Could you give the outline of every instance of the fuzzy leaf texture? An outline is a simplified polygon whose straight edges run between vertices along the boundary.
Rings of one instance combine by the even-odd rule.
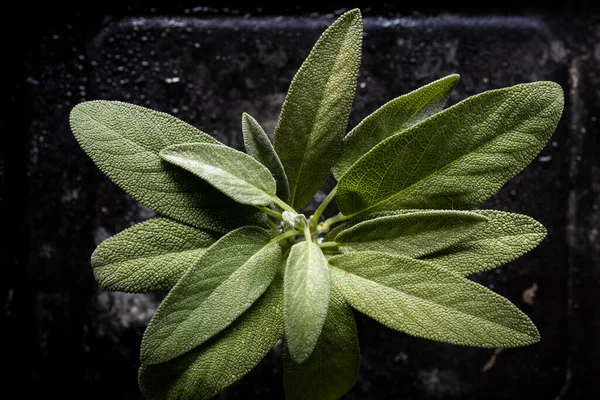
[[[152,291],[167,290],[174,286],[188,268],[196,262],[209,246],[213,244],[218,238],[213,232],[197,229],[166,218],[154,218],[135,225],[102,242],[96,249],[92,255],[91,262],[96,279],[105,290],[118,291],[130,293],[144,293]]]
[[[330,170],[342,151],[342,142],[355,92],[359,66],[361,58],[362,32],[362,21],[360,11],[356,9],[345,13],[330,26],[326,30],[317,42],[295,76],[287,93],[274,134],[274,146],[282,162],[289,182],[290,192],[290,205],[294,208],[300,208],[306,204],[321,187],[330,174]]]
[[[266,290],[283,262],[279,244],[270,242],[272,237],[270,233],[258,227],[243,227],[231,232],[220,239],[205,252],[196,265],[192,266],[175,286],[158,308],[143,336],[141,350],[141,360],[143,364],[156,364],[168,361],[200,345],[224,329],[249,308],[258,297]]]
[[[282,300],[282,279],[276,277],[271,285],[255,303],[226,329],[202,345],[168,362],[154,365],[142,365],[139,372],[139,385],[142,392],[148,400],[168,400],[191,399],[198,400],[209,399],[242,377],[255,367],[280,338],[283,333]]]
[[[432,208],[459,209],[473,207],[491,196],[511,177],[522,170],[542,149],[556,127],[563,108],[564,99],[561,87],[554,82],[535,82],[486,92],[471,97],[427,119],[407,130],[386,139],[358,160],[339,181],[337,194],[340,211],[348,216],[359,213],[408,208]]]
[[[342,156],[333,170],[335,178],[339,180],[356,161],[383,140],[412,126],[432,115],[442,110],[452,90],[458,81],[459,75],[453,74],[438,80],[388,102],[363,120],[344,138]]]
[[[82,148],[100,170],[135,199],[156,211],[177,220],[197,227],[225,233],[234,228],[245,225],[262,223],[261,214],[251,208],[237,204],[204,182],[185,171],[162,160],[159,155],[160,151],[170,145],[189,142],[198,142],[218,144],[216,140],[190,125],[170,115],[135,105],[113,101],[91,101],[77,104],[70,113],[70,125],[75,137]]]
[[[284,278],[284,318],[286,341],[290,355],[295,362],[300,363],[306,360],[314,350],[320,335],[327,314],[330,292],[330,273],[327,261],[318,245],[314,243],[305,241],[296,244],[292,247],[286,263]]]
[[[282,164],[268,136],[262,128],[254,118],[245,112],[242,117],[242,128],[244,143],[247,154],[263,164],[271,173],[277,184],[277,196],[285,202],[289,202],[290,193],[289,192],[289,186],[286,174]]]
[[[506,299],[478,284],[445,269],[421,260],[378,252],[358,252],[330,257],[332,277],[340,287],[345,298],[352,307],[389,327],[411,335],[443,342],[476,347],[514,347],[527,345],[539,341],[539,333],[529,318]]]

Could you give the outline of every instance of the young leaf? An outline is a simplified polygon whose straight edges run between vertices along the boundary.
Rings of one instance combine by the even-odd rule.
[[[197,229],[166,218],[154,218],[135,225],[102,242],[92,254],[91,261],[96,279],[105,290],[118,291],[130,293],[141,293],[160,290],[169,290],[181,277],[188,268],[195,263],[208,247],[214,243],[218,237],[212,232]]]
[[[327,314],[330,292],[330,274],[327,261],[318,245],[312,242],[305,241],[296,244],[292,247],[286,264],[284,278],[284,319],[286,340],[292,359],[296,362],[301,363],[309,357],[316,345],[322,329]]]
[[[188,143],[169,146],[160,151],[160,155],[163,159],[187,170],[203,179],[219,190],[239,203],[258,206],[267,206],[274,200],[276,191],[276,182],[268,169],[259,162],[246,154],[226,146],[204,143]]]
[[[423,210],[418,212],[396,215],[382,216],[361,222],[343,231],[337,235],[335,241],[339,243],[339,250],[344,253],[355,251],[378,251],[415,257],[420,257],[449,247],[471,236],[481,224],[487,220],[484,216],[467,211]]]
[[[71,112],[70,119],[71,128],[79,144],[102,172],[134,198],[149,207],[172,218],[197,227],[225,233],[234,228],[245,225],[262,223],[262,214],[251,208],[237,204],[205,183],[188,173],[163,161],[158,154],[163,148],[173,144],[191,142],[200,142],[218,144],[216,140],[188,124],[170,115],[134,105],[115,101],[91,101],[78,104]]]
[[[139,372],[139,385],[144,396],[149,400],[182,399],[196,400],[209,399],[228,386],[238,380],[256,366],[283,334],[282,299],[282,279],[276,277],[271,285],[253,305],[228,327],[216,336],[197,348],[168,362],[154,365],[142,365]]]
[[[426,255],[423,259],[428,262],[448,269],[463,276],[491,269],[511,261],[524,254],[537,246],[546,237],[546,230],[543,225],[528,216],[493,210],[476,210],[475,213],[485,216],[488,220],[486,223],[477,225],[473,234],[453,246],[435,253]]]
[[[333,278],[340,287],[345,298],[351,306],[389,327],[414,336],[462,345],[481,347],[514,347],[527,345],[539,341],[539,333],[529,318],[506,299],[482,286],[433,264],[407,257],[378,252],[361,252],[335,256],[330,259]]]
[[[362,23],[360,11],[356,9],[345,13],[326,30],[315,45],[292,81],[282,109],[280,117],[274,133],[275,139],[274,146],[280,157],[289,181],[290,191],[290,205],[295,208],[300,208],[306,204],[321,187],[329,175],[331,168],[341,153],[342,140],[344,135],[355,91],[361,55],[362,33]]]
[[[357,213],[408,208],[470,208],[485,200],[494,193],[511,177],[523,169],[541,150],[556,127],[563,108],[563,94],[560,86],[552,82],[535,82],[486,92],[469,98],[427,119],[407,130],[390,137],[379,144],[356,162],[339,181],[337,193],[339,210],[347,216]]]
[[[412,126],[432,115],[442,110],[452,90],[458,81],[459,75],[454,74],[443,78],[390,101],[371,114],[358,125],[344,138],[343,151],[341,158],[334,169],[334,177],[339,180],[356,161],[383,140]]]
[[[290,356],[287,343],[284,347],[283,357],[284,367],[284,382],[286,400],[297,400],[304,399],[325,400],[338,399],[352,388],[357,377],[360,363],[360,352],[355,321],[352,311],[332,281],[331,293],[328,313],[320,336],[315,349],[305,362],[299,364],[294,362]]]
[[[143,364],[155,364],[168,361],[198,346],[228,326],[240,315],[250,307],[269,285],[283,261],[280,246],[276,243],[270,243],[271,236],[267,231],[256,227],[243,227],[231,232],[220,239],[206,251],[197,264],[191,267],[178,282],[158,308],[143,336],[141,351],[141,360]]]
[[[242,128],[245,147],[248,154],[269,169],[277,184],[277,196],[285,202],[289,202],[290,197],[288,180],[281,162],[269,138],[265,132],[255,119],[245,112],[242,117]]]

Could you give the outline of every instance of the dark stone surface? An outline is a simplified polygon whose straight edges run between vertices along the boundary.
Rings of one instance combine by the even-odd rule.
[[[140,337],[162,295],[131,295],[101,291],[94,282],[88,258],[99,241],[154,214],[128,197],[99,172],[79,148],[68,128],[68,113],[74,104],[88,99],[113,99],[136,103],[176,115],[235,148],[241,148],[240,116],[248,111],[271,133],[291,78],[317,38],[334,17],[322,5],[311,8],[325,14],[297,17],[299,8],[258,12],[245,16],[245,10],[191,9],[160,11],[133,8],[114,11],[73,12],[42,24],[6,48],[15,58],[4,93],[10,94],[7,111],[1,122],[0,193],[5,240],[0,255],[4,267],[2,279],[4,343],[10,343],[8,382],[26,377],[25,398],[39,397],[141,399],[136,382]],[[491,350],[466,348],[417,339],[388,329],[357,313],[362,355],[360,377],[347,399],[573,399],[598,398],[600,391],[595,378],[600,372],[600,129],[600,24],[594,9],[585,13],[573,8],[558,10],[535,5],[533,14],[516,5],[493,16],[477,16],[463,10],[414,15],[390,6],[374,7],[366,13],[363,62],[350,127],[388,100],[449,73],[461,73],[461,80],[451,98],[451,103],[485,90],[536,80],[555,80],[565,89],[566,107],[560,126],[538,158],[483,206],[531,215],[548,227],[548,237],[536,250],[501,268],[473,278],[508,298],[531,317],[543,335],[541,343],[521,349]],[[259,367],[223,393],[222,398],[282,398],[280,346],[276,346]]]

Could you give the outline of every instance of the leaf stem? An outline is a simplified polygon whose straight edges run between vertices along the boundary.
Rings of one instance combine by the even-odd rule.
[[[290,206],[282,200],[275,196],[271,199],[273,199],[274,203],[284,210],[291,212],[295,214],[296,214],[296,211]]]
[[[338,243],[336,242],[323,242],[318,244],[318,246],[321,248],[326,248],[337,247],[338,245]]]
[[[308,226],[304,230],[304,232],[305,240],[310,243],[311,241],[312,243],[312,238],[311,231]]]
[[[333,199],[335,196],[337,189],[337,185],[336,185],[319,206],[311,218],[310,226],[311,230],[315,231],[317,227],[318,222],[322,214],[326,208]]]
[[[317,233],[325,233],[329,232],[331,225],[341,222],[342,222],[351,218],[352,217],[348,216],[341,214],[339,214],[326,220],[322,223],[318,225],[316,229]]]
[[[267,218],[267,222],[271,229],[277,233],[281,233],[281,231],[278,225],[275,224],[272,220]]]
[[[259,209],[264,212],[268,215],[278,219],[281,220],[283,219],[282,214],[263,206],[255,206]]]
[[[301,231],[293,230],[292,231],[288,231],[270,240],[269,244],[282,241],[291,237],[298,235],[302,233]]]

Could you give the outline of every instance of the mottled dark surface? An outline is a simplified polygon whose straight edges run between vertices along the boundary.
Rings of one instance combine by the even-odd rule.
[[[54,19],[39,15],[40,25],[6,29],[5,53],[14,59],[2,84],[9,101],[0,123],[0,216],[5,235],[0,254],[2,265],[2,329],[8,356],[8,383],[25,378],[20,398],[58,397],[72,399],[141,399],[136,380],[140,338],[162,295],[131,295],[101,291],[93,279],[88,257],[101,240],[154,214],[128,197],[98,171],[80,149],[69,130],[68,113],[77,102],[93,99],[123,100],[171,113],[236,148],[242,147],[240,113],[249,112],[271,133],[291,78],[313,44],[340,7],[306,6],[268,10],[211,8],[129,9],[70,11]],[[591,399],[600,396],[597,377],[600,372],[600,130],[600,17],[593,7],[554,9],[539,1],[530,7],[512,5],[489,16],[477,6],[470,10],[436,9],[417,14],[390,6],[374,7],[366,12],[363,62],[350,127],[388,100],[449,73],[461,73],[461,80],[451,98],[451,104],[480,91],[536,80],[553,80],[562,85],[566,96],[565,112],[556,133],[536,160],[483,206],[531,215],[548,227],[548,236],[537,249],[500,269],[475,276],[475,280],[506,296],[531,317],[541,331],[542,342],[525,348],[500,350],[472,349],[413,338],[386,328],[357,313],[362,355],[360,377],[347,399]],[[278,345],[255,370],[222,394],[221,398],[283,398],[280,350]]]

